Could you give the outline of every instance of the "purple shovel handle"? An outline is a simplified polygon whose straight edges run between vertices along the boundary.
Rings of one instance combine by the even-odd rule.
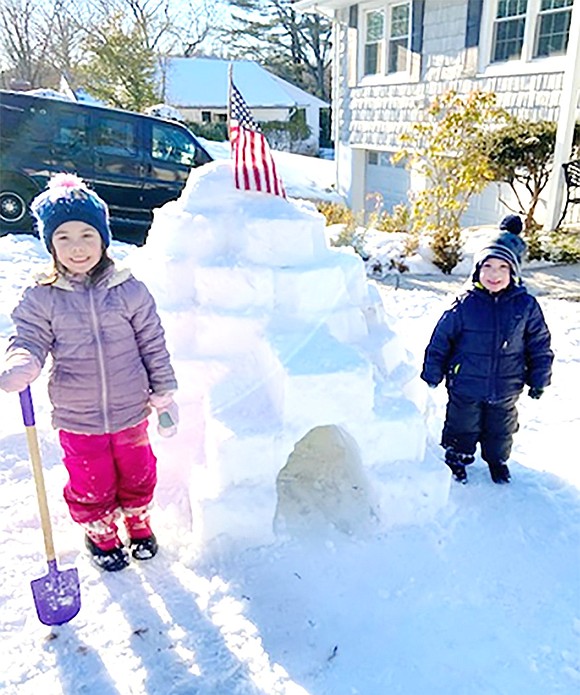
[[[27,427],[31,427],[35,426],[35,421],[33,405],[31,395],[30,387],[28,385],[23,391],[19,392],[19,396],[24,424]]]

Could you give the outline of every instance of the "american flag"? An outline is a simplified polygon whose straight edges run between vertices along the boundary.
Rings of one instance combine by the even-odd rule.
[[[234,173],[235,185],[238,189],[264,192],[286,198],[285,190],[281,179],[277,173],[274,161],[268,144],[257,123],[253,118],[246,103],[237,88],[230,82],[230,122],[229,129],[230,141],[234,163]]]

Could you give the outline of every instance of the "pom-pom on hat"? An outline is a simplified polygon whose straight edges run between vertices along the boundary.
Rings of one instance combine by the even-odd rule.
[[[56,229],[65,222],[73,220],[85,222],[96,229],[101,237],[105,248],[109,246],[111,241],[111,235],[107,205],[95,192],[88,189],[83,180],[73,174],[61,173],[51,178],[46,189],[31,202],[31,209],[37,224],[38,231],[43,238],[47,249],[51,252],[52,244],[52,237]]]
[[[488,243],[476,256],[473,280],[478,282],[481,265],[489,258],[497,258],[508,263],[515,279],[519,282],[520,276],[520,265],[526,250],[526,243],[519,235],[523,228],[521,217],[511,214],[503,218],[499,224],[500,234]]]
[[[513,214],[509,214],[502,219],[499,225],[499,229],[505,231],[509,232],[515,235],[521,234],[523,227],[521,218],[517,215]]]

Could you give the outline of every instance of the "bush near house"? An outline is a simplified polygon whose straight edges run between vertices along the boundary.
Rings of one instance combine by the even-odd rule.
[[[311,130],[306,123],[306,117],[303,109],[299,109],[292,115],[288,121],[267,121],[259,123],[260,128],[272,149],[293,152],[301,151],[301,144],[310,138]],[[187,127],[196,135],[212,141],[228,141],[228,126],[226,122],[188,122]]]
[[[508,114],[497,106],[495,95],[489,92],[474,91],[466,95],[460,95],[453,91],[448,91],[435,99],[426,111],[424,120],[413,124],[409,130],[401,136],[402,149],[392,157],[394,162],[405,160],[408,166],[424,176],[426,183],[425,189],[413,195],[411,209],[412,233],[417,236],[428,234],[434,262],[444,273],[449,274],[462,258],[461,217],[466,210],[473,195],[482,191],[492,178],[489,160],[481,146],[483,135],[491,129],[501,127],[507,120]]]
[[[517,208],[512,208],[502,201],[507,208],[521,215],[524,220],[524,236],[528,245],[528,256],[532,259],[540,259],[545,257],[539,226],[534,217],[540,197],[548,182],[553,166],[553,157],[556,140],[557,123],[547,121],[528,121],[512,117],[509,122],[500,129],[486,134],[482,141],[482,148],[487,157],[490,170],[494,181],[507,183],[512,191],[517,202]],[[580,122],[575,126],[573,148],[580,146]]]
[[[193,133],[195,135],[211,141],[217,141],[222,142],[228,140],[228,132],[227,123],[223,122],[187,122],[186,125]]]

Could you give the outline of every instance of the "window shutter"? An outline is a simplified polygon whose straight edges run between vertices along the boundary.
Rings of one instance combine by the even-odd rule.
[[[359,7],[357,3],[348,7],[347,49],[347,54],[348,58],[347,67],[347,83],[349,87],[355,87],[358,81],[358,21]]]
[[[349,7],[349,17],[348,24],[349,28],[358,29],[358,5],[354,4]]]
[[[471,48],[479,45],[480,30],[483,4],[483,0],[468,0],[465,42],[465,48]]]
[[[425,0],[413,0],[411,10],[410,64],[410,77],[412,81],[419,82],[421,73],[421,56],[423,44],[423,32],[424,18]]]
[[[425,0],[413,0],[412,5],[412,24],[411,47],[411,51],[414,53],[421,54],[423,41],[423,30],[424,18]]]

